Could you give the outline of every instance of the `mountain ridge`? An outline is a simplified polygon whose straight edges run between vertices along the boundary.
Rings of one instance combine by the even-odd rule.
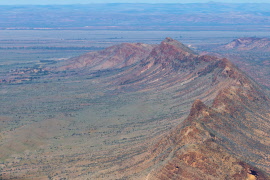
[[[265,95],[262,88],[255,82],[249,78],[226,58],[217,58],[210,56],[200,56],[185,48],[181,44],[170,38],[166,38],[160,45],[154,47],[149,56],[143,60],[133,69],[136,73],[124,78],[129,80],[128,83],[123,83],[122,85],[131,87],[135,84],[140,84],[145,83],[145,78],[140,77],[151,77],[153,82],[163,76],[168,82],[174,73],[185,72],[190,73],[196,78],[202,78],[212,75],[212,85],[217,93],[212,96],[213,100],[206,105],[200,100],[195,100],[185,121],[168,133],[157,144],[153,145],[150,149],[149,155],[142,160],[142,164],[148,168],[152,168],[151,172],[147,175],[147,179],[198,179],[224,179],[228,178],[233,179],[269,179],[269,175],[270,171],[268,167],[267,150],[269,146],[269,140],[267,135],[269,132],[269,97]],[[183,162],[184,158],[191,158],[190,163],[189,160]],[[183,74],[180,73],[176,78],[182,78]],[[167,73],[172,75],[169,77],[165,78]],[[265,138],[265,142],[260,140]],[[231,159],[226,163],[226,159]],[[211,165],[211,161],[216,162]],[[194,165],[199,161],[199,165]],[[256,118],[256,122],[252,121]],[[206,145],[202,144],[204,141]]]
[[[21,161],[12,162],[3,168],[6,177],[13,177],[37,178],[41,176],[57,179],[65,178],[76,179],[165,179],[242,179],[248,180],[261,179],[269,179],[270,171],[269,149],[270,143],[269,131],[270,127],[270,100],[261,87],[227,59],[204,55],[198,55],[181,43],[169,38],[167,38],[158,45],[126,44],[117,45],[95,53],[90,53],[90,57],[102,57],[102,59],[96,58],[90,59],[87,53],[86,58],[80,61],[88,63],[76,65],[78,57],[68,60],[67,64],[72,68],[68,69],[66,65],[56,64],[61,67],[52,69],[48,79],[53,80],[55,72],[57,81],[53,83],[54,92],[65,90],[62,98],[68,99],[57,107],[68,107],[72,104],[76,109],[76,113],[61,111],[61,120],[68,128],[67,133],[59,130],[60,134],[56,131],[49,133],[55,144],[60,144],[58,148],[52,149],[50,143],[47,151],[31,151],[32,155],[20,156]],[[47,101],[41,103],[49,102],[48,108],[52,107],[56,95],[52,93],[43,97]],[[131,54],[133,58],[130,65],[124,63]],[[16,129],[4,136],[3,143],[6,143],[5,136],[17,133]],[[35,88],[45,87],[49,84],[36,84]],[[36,123],[32,126],[42,128],[42,123]],[[60,122],[55,128],[65,129]],[[74,88],[78,94],[71,96]],[[22,172],[29,171],[26,177]],[[48,162],[48,154],[52,156]],[[106,61],[112,61],[108,66]],[[12,165],[17,165],[15,171]],[[76,146],[71,143],[76,141]],[[3,145],[10,147],[8,143]]]
[[[250,144],[255,144],[260,147],[256,150],[255,156],[259,155],[259,148],[261,148],[261,151],[266,153],[270,142],[260,144],[256,143],[251,136],[246,137],[242,135],[246,133],[240,130],[242,125],[250,122],[243,122],[249,120],[245,116],[239,117],[239,109],[241,113],[246,112],[239,106],[230,104],[224,96],[231,96],[232,91],[228,92],[226,90],[220,92],[214,100],[212,107],[209,107],[200,100],[195,100],[191,108],[190,113],[186,120],[173,130],[155,145],[151,151],[154,157],[158,157],[162,154],[162,161],[167,161],[167,163],[148,175],[148,179],[206,179],[224,179],[228,178],[233,179],[262,179],[260,180],[270,179],[269,175],[266,175],[264,171],[265,171],[269,174],[269,168],[267,171],[267,168],[262,171],[250,164],[256,164],[256,160],[251,160],[252,155],[245,159],[243,156],[239,156],[242,152],[235,151],[235,149],[243,149],[236,146],[245,146],[246,141]],[[263,119],[256,118],[258,122],[263,123],[265,135],[269,132],[269,123]],[[249,98],[249,94],[246,94],[246,98],[250,102],[244,102],[248,106],[252,106],[256,98]],[[241,92],[232,88],[234,93],[236,93],[233,99],[237,101],[235,96],[241,96]],[[235,137],[238,137],[237,144],[231,143],[226,144],[227,138],[231,139],[232,142],[235,141]],[[238,126],[234,120],[244,118]],[[265,113],[269,107],[269,103],[263,106]],[[264,95],[261,102],[269,101]],[[245,149],[251,153],[254,147]],[[261,160],[268,160],[261,156]],[[230,133],[235,135],[231,136],[228,136]],[[260,92],[256,94],[260,97]],[[255,137],[255,132],[251,134]],[[239,171],[239,166],[243,168]],[[254,108],[255,112],[259,109]],[[232,121],[227,121],[228,119],[232,119]],[[229,109],[225,107],[229,105]],[[219,169],[223,169],[222,173]],[[244,131],[248,130],[246,127]]]
[[[72,58],[68,60],[67,65],[65,65],[59,68],[57,68],[58,72],[60,70],[67,70],[80,68],[84,68],[86,67],[92,70],[98,70],[109,69],[120,68],[128,66],[136,63],[142,59],[144,59],[148,53],[152,50],[152,45],[150,45],[139,43],[123,43],[121,44],[109,47],[104,50],[103,50],[96,52],[92,52],[82,55],[78,57]]]
[[[267,159],[267,149],[269,145],[269,140],[267,135],[269,132],[269,97],[263,93],[263,89],[259,87],[259,85],[249,78],[227,59],[220,59],[209,56],[198,56],[179,49],[174,51],[174,46],[167,47],[167,41],[173,41],[167,38],[161,45],[154,48],[150,57],[145,60],[149,62],[147,65],[148,70],[156,66],[166,71],[171,69],[170,63],[177,59],[182,62],[186,56],[189,62],[202,63],[203,61],[197,62],[196,59],[202,59],[211,64],[203,68],[195,74],[201,76],[205,76],[209,74],[213,74],[213,83],[228,82],[219,89],[213,101],[211,106],[207,106],[200,100],[195,100],[190,110],[190,113],[186,120],[173,130],[155,145],[149,154],[155,154],[145,162],[153,160],[156,165],[161,163],[160,168],[153,170],[148,174],[147,179],[204,179],[222,179],[226,178],[237,179],[269,179],[269,168],[265,167],[270,163]],[[190,163],[186,161],[183,165],[184,158],[193,158]],[[218,163],[214,165],[206,160],[215,157],[212,161]],[[188,144],[187,150],[183,150],[184,144]],[[191,163],[201,162],[198,166]],[[163,157],[158,161],[154,160],[158,157]],[[226,158],[231,160],[225,164]],[[172,141],[171,145],[168,145],[168,141]],[[196,133],[191,135],[190,131]],[[256,147],[247,146],[250,144]],[[265,142],[260,140],[265,138]],[[260,162],[256,159],[260,157]],[[194,177],[194,173],[199,175]],[[204,141],[206,145],[201,144]],[[207,154],[205,157],[201,154]],[[221,169],[227,169],[222,172]],[[226,155],[225,159],[221,158]],[[256,119],[255,123],[252,119]],[[189,133],[189,136],[184,135]],[[164,147],[167,147],[167,151]]]
[[[154,148],[153,152],[171,151],[174,155],[172,157],[168,155],[168,163],[161,166],[161,169],[154,171],[151,179],[224,179],[228,178],[233,179],[270,179],[269,175],[266,175],[264,171],[269,174],[269,169],[260,166],[260,163],[265,164],[269,164],[264,153],[267,153],[267,149],[269,145],[269,138],[265,137],[267,141],[263,143],[259,140],[269,132],[269,114],[267,113],[269,108],[269,98],[260,91],[255,91],[250,81],[244,77],[239,78],[239,74],[236,76],[228,73],[225,65],[224,70],[230,78],[236,79],[234,85],[221,90],[215,98],[211,107],[206,106],[201,100],[195,100],[191,108],[190,113],[185,121],[167,135],[165,139],[161,140]],[[254,132],[249,132],[253,127],[260,129],[260,132],[264,131],[263,136],[257,138],[257,142],[247,133],[251,133],[254,136],[261,135]],[[247,114],[256,118],[257,122],[265,127],[259,127],[243,114]],[[268,120],[256,116],[249,113],[253,111],[255,112],[260,111],[261,115],[265,114]],[[221,160],[224,156],[234,159],[230,165],[225,165],[231,160]],[[237,169],[234,173],[233,167],[240,165],[243,168],[240,174]],[[260,156],[261,150],[261,162],[257,163],[253,156]],[[263,172],[248,163],[259,165]],[[256,144],[256,146],[247,148],[245,143],[252,144]],[[243,156],[241,150],[244,145],[247,151]],[[207,161],[213,157],[217,158],[211,160],[215,162],[215,165],[211,165],[210,161]],[[225,171],[216,173],[219,168]],[[225,60],[225,64],[233,65]],[[172,141],[171,145],[167,145],[168,141]],[[263,103],[258,106],[256,101]],[[170,151],[171,146],[177,146]],[[195,146],[190,149],[189,146]],[[250,155],[248,158],[243,157]],[[228,167],[228,171],[224,170]],[[262,163],[263,159],[266,162]],[[239,101],[245,101],[240,103]],[[186,149],[184,148],[189,145]],[[163,150],[158,150],[160,148]]]

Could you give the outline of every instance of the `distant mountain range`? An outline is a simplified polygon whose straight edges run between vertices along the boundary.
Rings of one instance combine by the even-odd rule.
[[[114,29],[151,30],[155,29],[166,30],[179,30],[184,29],[188,26],[204,27],[211,26],[227,26],[227,28],[232,28],[231,25],[238,26],[246,26],[245,30],[251,29],[258,25],[267,29],[270,23],[270,14],[269,12],[270,4],[259,4],[254,3],[242,4],[214,3],[163,4],[114,4],[99,4],[77,5],[47,5],[39,6],[35,5],[21,6],[0,6],[1,11],[0,22],[0,29],[27,29],[31,28],[42,29],[46,28],[61,29],[75,28],[84,29]]]
[[[217,48],[222,51],[223,50],[229,50],[246,51],[256,51],[265,52],[270,51],[270,39],[268,38],[262,38],[250,37],[246,37],[244,38],[240,38],[236,39],[229,43],[223,46]]]

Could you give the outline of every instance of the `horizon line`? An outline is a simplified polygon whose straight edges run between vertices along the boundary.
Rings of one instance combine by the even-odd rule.
[[[112,2],[108,3],[104,2],[97,3],[99,2],[91,3],[66,3],[68,4],[62,3],[57,3],[39,4],[20,4],[0,4],[0,6],[9,6],[26,5],[75,5],[98,4],[270,4],[270,2],[218,2],[213,1],[209,2],[186,2],[182,3],[174,2],[141,2],[135,3],[137,2]]]

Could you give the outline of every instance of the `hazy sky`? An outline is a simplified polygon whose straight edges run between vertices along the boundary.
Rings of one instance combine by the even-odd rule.
[[[203,3],[211,1],[209,0],[0,0],[0,5],[5,5],[24,4],[42,4],[40,5],[49,4],[77,4],[79,3],[83,4],[90,3]],[[237,3],[270,3],[270,0],[214,0],[214,2],[218,2]]]

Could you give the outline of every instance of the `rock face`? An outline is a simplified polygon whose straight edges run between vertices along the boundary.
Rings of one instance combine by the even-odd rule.
[[[189,117],[182,124],[167,135],[158,143],[152,148],[152,154],[159,159],[154,161],[161,161],[162,165],[148,175],[148,179],[225,179],[270,179],[263,172],[256,167],[263,169],[269,173],[269,168],[265,168],[262,164],[269,164],[269,160],[267,160],[267,150],[270,142],[261,141],[260,138],[266,139],[262,134],[266,135],[269,130],[269,123],[255,115],[252,117],[257,119],[256,126],[251,120],[243,117],[248,113],[241,109],[242,116],[238,114],[235,110],[239,108],[236,104],[232,105],[228,105],[221,96],[226,96],[229,94],[221,94],[217,96],[215,103],[219,104],[212,107],[207,106],[199,100],[195,101],[191,109]],[[253,123],[254,129],[249,126]],[[265,126],[266,128],[258,127],[259,126]]]
[[[232,50],[245,51],[255,50],[264,51],[269,51],[270,49],[270,39],[268,38],[263,38],[245,37],[247,38],[242,38],[236,39],[229,43],[219,48],[220,49]]]
[[[197,180],[202,179],[243,179],[247,180],[254,179],[269,179],[270,168],[269,167],[269,132],[270,128],[269,119],[269,99],[257,85],[245,76],[228,61],[223,59],[219,65],[224,69],[220,73],[233,81],[222,89],[215,98],[211,107],[207,106],[200,100],[196,100],[192,106],[188,118],[182,123],[164,137],[151,149],[151,153],[154,158],[152,160],[159,165],[146,177],[149,179],[191,179]]]

